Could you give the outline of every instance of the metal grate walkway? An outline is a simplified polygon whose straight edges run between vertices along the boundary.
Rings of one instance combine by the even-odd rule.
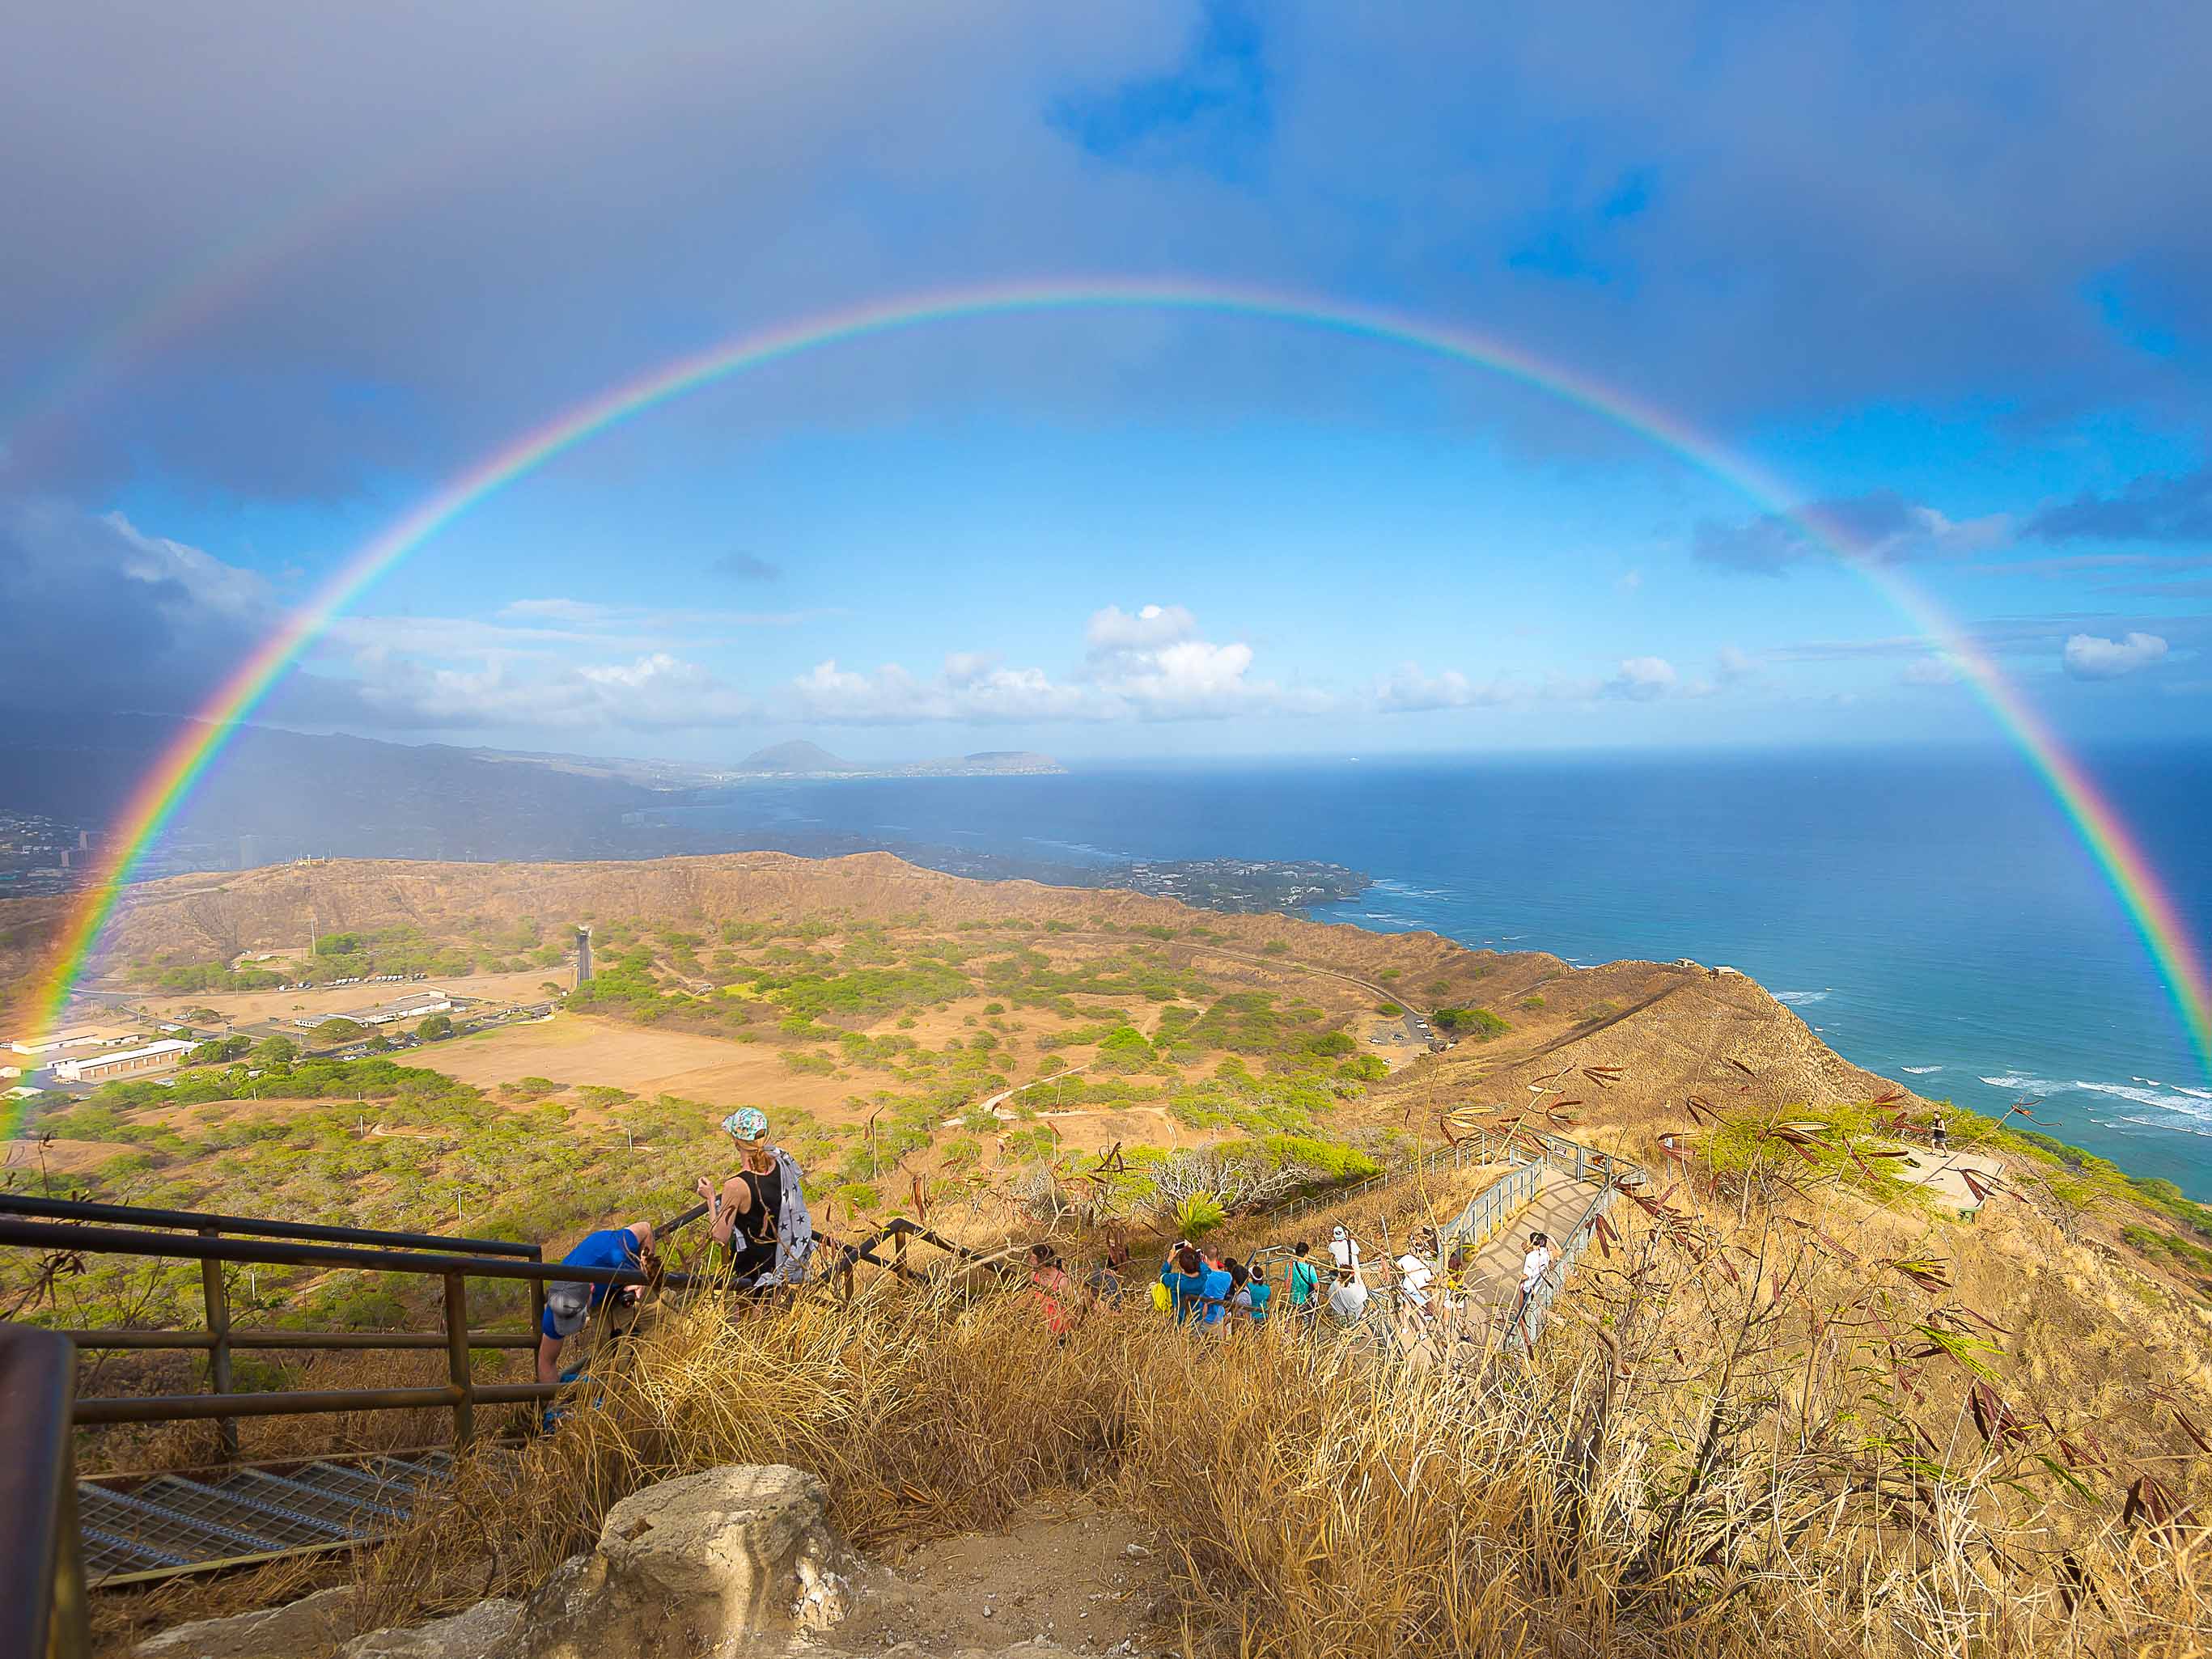
[[[124,1486],[87,1479],[77,1483],[78,1508],[87,1578],[92,1585],[155,1577],[244,1559],[339,1546],[382,1534],[408,1520],[419,1489],[449,1479],[453,1460],[442,1450],[375,1457],[357,1463],[323,1461],[280,1467],[280,1471],[242,1468],[205,1480],[165,1474]]]

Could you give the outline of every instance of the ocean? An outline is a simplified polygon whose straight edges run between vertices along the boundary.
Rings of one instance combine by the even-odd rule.
[[[747,787],[683,814],[688,824],[854,835],[1074,864],[1233,856],[1337,861],[1375,878],[1360,898],[1316,910],[1316,919],[1386,931],[1430,929],[1472,946],[1547,950],[1576,963],[1686,957],[1741,968],[1788,1003],[1840,1054],[1929,1096],[1992,1112],[2028,1097],[2045,1131],[2212,1201],[2212,1085],[2193,1059],[2179,1017],[2120,903],[2039,781],[2013,756],[1989,751],[1831,750],[1751,754],[1358,760],[1086,768],[1058,776],[854,781]],[[2137,836],[2202,943],[2212,927],[2212,747],[2093,750],[2088,766]]]

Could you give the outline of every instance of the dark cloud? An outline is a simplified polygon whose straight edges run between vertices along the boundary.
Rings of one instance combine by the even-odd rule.
[[[2179,405],[2172,361],[2212,342],[2212,216],[2183,211],[2212,143],[2212,101],[2172,66],[2212,59],[2212,9],[2168,0],[2118,9],[2020,0],[1993,21],[1971,7],[1723,7],[1686,0],[1572,0],[1536,8],[1235,8],[1188,0],[1082,9],[963,0],[931,7],[722,7],[660,21],[578,0],[301,6],[268,0],[142,9],[125,27],[97,1],[18,9],[0,65],[9,258],[0,261],[0,452],[16,487],[104,491],[143,471],[256,497],[331,496],[453,468],[599,389],[712,340],[884,295],[1067,271],[1188,274],[1303,287],[1470,325],[1650,393],[1723,431],[1874,398],[1895,408],[1965,399],[2054,420],[2122,400],[2154,411]],[[866,422],[975,394],[1044,409],[1179,417],[1194,404],[1336,416],[1377,398],[1343,341],[1209,321],[1150,328],[1093,318],[947,331],[774,369],[758,422]],[[1453,370],[1437,404],[1450,417],[1543,429],[1543,410]]]
[[[1726,568],[1758,574],[1779,575],[1797,564],[1831,561],[1837,556],[1828,539],[1863,557],[1893,562],[1964,556],[1987,550],[2003,538],[2008,527],[2002,519],[1954,521],[1933,507],[1914,504],[1893,490],[1879,490],[1858,496],[1813,502],[1801,514],[1821,529],[1825,539],[1814,540],[1798,519],[1769,514],[1747,521],[1702,520],[1692,528],[1692,552],[1698,560]]]
[[[12,619],[6,650],[0,652],[0,702],[16,708],[79,708],[186,714],[194,710],[249,650],[273,612],[270,596],[258,579],[186,547],[142,534],[119,516],[91,517],[56,502],[0,502],[0,613]]]
[[[2189,474],[2147,476],[2136,479],[2117,496],[2082,495],[2068,503],[2043,509],[2027,520],[2026,533],[2043,541],[2066,541],[2093,538],[2130,541],[2189,542],[2212,540],[2212,465]]]
[[[781,579],[784,574],[782,568],[754,554],[742,551],[732,551],[715,560],[710,567],[712,574],[741,581],[772,581]]]

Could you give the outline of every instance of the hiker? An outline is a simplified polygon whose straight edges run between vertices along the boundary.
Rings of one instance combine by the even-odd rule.
[[[1121,1305],[1124,1294],[1122,1271],[1127,1263],[1125,1248],[1118,1262],[1111,1249],[1085,1276],[1085,1289],[1091,1306],[1116,1310]]]
[[[758,1108],[744,1107],[729,1115],[721,1124],[737,1145],[742,1168],[717,1190],[702,1176],[696,1188],[707,1205],[712,1240],[729,1253],[726,1272],[732,1286],[751,1290],[798,1283],[805,1276],[815,1237],[803,1194],[800,1170],[790,1154],[769,1141],[767,1117]]]
[[[560,1373],[559,1358],[566,1339],[580,1332],[593,1310],[605,1300],[610,1286],[603,1282],[589,1280],[553,1280],[547,1285],[537,1357],[537,1377],[541,1385],[569,1380]],[[640,1268],[645,1265],[654,1244],[652,1224],[641,1221],[623,1228],[596,1231],[586,1235],[562,1257],[561,1265],[596,1268]],[[634,1304],[637,1286],[623,1288],[623,1304]]]
[[[1395,1263],[1397,1271],[1399,1299],[1402,1309],[1425,1326],[1433,1318],[1427,1288],[1434,1278],[1434,1271],[1413,1248]]]
[[[1361,1272],[1363,1267],[1360,1246],[1350,1235],[1346,1226],[1340,1224],[1334,1228],[1330,1249],[1334,1267],[1338,1269],[1348,1269],[1357,1277]]]
[[[1166,1289],[1170,1299],[1170,1310],[1177,1323],[1188,1323],[1194,1314],[1201,1314],[1205,1304],[1206,1265],[1197,1249],[1186,1241],[1178,1241],[1162,1267],[1158,1282]]]
[[[1310,1244],[1302,1239],[1295,1246],[1287,1279],[1291,1309],[1294,1314],[1310,1320],[1318,1313],[1321,1297],[1318,1268],[1310,1259]]]
[[[1252,1305],[1249,1295],[1250,1271],[1248,1265],[1233,1258],[1227,1258],[1222,1264],[1231,1278],[1226,1312],[1231,1324],[1249,1323]]]
[[[1255,1258],[1249,1265],[1248,1283],[1244,1288],[1242,1299],[1246,1312],[1251,1322],[1256,1326],[1265,1325],[1273,1291],[1268,1279],[1265,1262]]]
[[[1535,1292],[1550,1270],[1553,1256],[1547,1235],[1540,1231],[1530,1233],[1528,1250],[1525,1254],[1521,1273],[1520,1287],[1524,1302]]]
[[[1444,1316],[1447,1325],[1455,1328],[1462,1322],[1462,1316],[1469,1302],[1468,1295],[1468,1256],[1464,1246],[1455,1244],[1445,1265],[1442,1297]]]
[[[1940,1152],[1947,1151],[1947,1129],[1945,1119],[1939,1110],[1935,1115],[1929,1127],[1929,1139],[1932,1149]]]
[[[1030,1283],[1047,1328],[1063,1346],[1073,1323],[1068,1304],[1071,1299],[1068,1278],[1050,1245],[1041,1242],[1032,1245],[1030,1253]]]
[[[1202,1287],[1203,1303],[1202,1322],[1208,1327],[1225,1327],[1229,1314],[1229,1304],[1235,1287],[1233,1277],[1228,1267],[1219,1258],[1206,1257],[1206,1267]]]
[[[1359,1323],[1366,1312],[1370,1295],[1365,1286],[1349,1267],[1340,1267],[1335,1272],[1328,1303],[1329,1311],[1340,1324],[1348,1327]]]

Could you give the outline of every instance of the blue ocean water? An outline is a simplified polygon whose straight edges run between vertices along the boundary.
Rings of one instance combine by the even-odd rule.
[[[1988,1111],[2029,1097],[2045,1131],[2212,1200],[2212,1084],[2193,1058],[2179,1014],[2119,902],[2040,782],[2008,753],[1837,750],[1754,755],[1390,760],[1087,769],[1060,776],[856,781],[751,788],[723,799],[711,815],[1072,862],[1238,856],[1333,860],[1370,873],[1375,887],[1316,917],[1383,930],[1431,929],[1471,945],[1548,950],[1577,963],[1684,957],[1741,968],[1786,1000],[1842,1054],[1927,1094]],[[2094,752],[2088,763],[2183,908],[2200,950],[2212,929],[2212,747]]]

